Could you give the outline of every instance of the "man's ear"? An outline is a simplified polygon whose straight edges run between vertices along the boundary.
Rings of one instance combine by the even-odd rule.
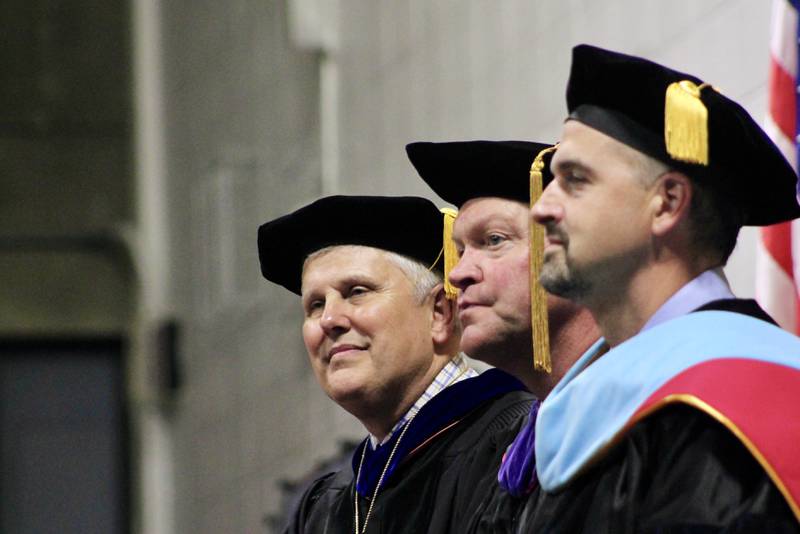
[[[652,200],[653,210],[653,215],[651,228],[654,235],[658,237],[662,237],[667,235],[688,218],[693,190],[691,180],[681,172],[670,171],[660,176],[657,180]]]
[[[448,343],[457,330],[458,324],[457,325],[456,301],[448,299],[446,296],[443,284],[438,284],[432,291],[429,297],[432,301],[432,321],[431,328],[432,338],[435,344],[439,345]]]

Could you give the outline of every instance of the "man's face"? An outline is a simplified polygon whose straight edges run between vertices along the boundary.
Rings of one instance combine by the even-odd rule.
[[[606,298],[627,281],[646,258],[650,236],[649,206],[653,203],[652,187],[645,186],[641,155],[629,147],[573,119],[565,123],[562,140],[551,163],[554,178],[530,213],[534,221],[546,227],[544,262],[540,283],[551,293],[585,303],[599,294]]]
[[[458,300],[459,317],[462,327],[461,350],[470,356],[497,365],[497,361],[512,346],[519,350],[530,349],[530,310],[528,216],[528,207],[521,202],[493,197],[484,197],[471,200],[463,205],[454,224],[453,237],[461,257],[450,275],[450,281],[460,289]]]
[[[302,275],[302,300],[304,311],[303,336],[312,367],[320,384],[328,396],[341,405],[366,406],[396,402],[413,382],[425,379],[433,363],[432,320],[428,297],[423,304],[415,297],[411,281],[382,251],[374,248],[344,246],[335,248],[308,262]]]

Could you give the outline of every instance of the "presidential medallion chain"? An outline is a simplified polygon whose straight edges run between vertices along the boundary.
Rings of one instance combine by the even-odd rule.
[[[365,516],[363,528],[359,530],[359,516],[358,493],[357,487],[360,477],[366,450],[369,445],[368,440],[364,445],[356,476],[354,491],[355,525],[355,534],[363,534],[366,532],[368,521],[371,515],[376,498],[379,490],[389,466],[402,439],[417,413],[415,413],[406,423],[391,451],[389,456],[376,485],[369,507]]]
[[[364,523],[363,528],[359,528],[360,524],[357,486],[359,481],[365,457],[366,449],[369,445],[369,440],[365,441],[356,475],[354,487],[354,530],[355,534],[365,534],[368,522],[371,515],[376,498],[387,471],[403,437],[410,426],[414,418],[419,412],[415,412],[408,420],[404,426],[388,457],[377,483],[371,500],[370,505],[364,518]],[[443,389],[458,381],[469,369],[468,367],[460,371],[458,375],[449,380]]]

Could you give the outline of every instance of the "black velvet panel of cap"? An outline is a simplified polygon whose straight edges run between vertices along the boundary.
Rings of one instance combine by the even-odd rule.
[[[570,118],[577,120],[685,173],[692,179],[714,182],[715,190],[728,195],[745,210],[745,224],[759,226],[789,220],[800,216],[796,195],[797,178],[795,172],[768,136],[741,106],[711,87],[701,90],[701,99],[708,111],[709,166],[697,165],[674,160],[667,154],[664,138],[665,92],[671,83],[687,79],[699,85],[702,81],[691,75],[673,70],[648,60],[587,45],[580,45],[573,49],[572,64],[567,90],[567,104]]]
[[[318,200],[289,214],[263,224],[258,228],[258,248],[261,271],[265,278],[297,294],[301,294],[301,281],[304,262],[308,255],[325,247],[339,245],[361,245],[387,250],[415,259],[428,266],[433,266],[442,251],[443,216],[437,207],[427,199],[415,197],[351,196],[330,196]]]
[[[423,180],[445,201],[460,207],[469,200],[481,197],[499,197],[528,203],[530,192],[529,178],[531,165],[540,151],[553,145],[522,141],[493,141],[477,140],[454,142],[415,142],[407,145],[406,150],[409,158]],[[549,168],[550,153],[545,158],[545,166],[543,170],[543,181],[545,186],[552,178]]]

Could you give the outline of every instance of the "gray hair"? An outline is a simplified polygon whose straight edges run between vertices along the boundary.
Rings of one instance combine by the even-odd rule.
[[[422,263],[416,260],[400,254],[375,247],[371,247],[360,245],[333,245],[318,250],[310,254],[305,260],[303,268],[304,271],[309,262],[326,254],[335,249],[351,249],[355,253],[360,249],[371,248],[380,252],[392,263],[403,272],[406,277],[412,284],[414,295],[418,302],[422,303],[434,288],[443,282],[442,272],[430,269]]]

